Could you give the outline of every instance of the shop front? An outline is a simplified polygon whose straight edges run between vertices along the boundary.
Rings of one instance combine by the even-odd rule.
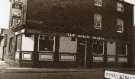
[[[21,66],[40,67],[102,67],[106,66],[115,65],[115,66],[123,64],[127,64],[128,60],[127,59],[127,51],[128,53],[127,47],[127,43],[125,42],[121,42],[121,43],[116,40],[108,40],[102,37],[96,36],[80,35],[65,33],[61,34],[57,33],[33,33],[25,34],[27,33],[23,33],[16,36],[16,46],[15,61],[21,65]]]

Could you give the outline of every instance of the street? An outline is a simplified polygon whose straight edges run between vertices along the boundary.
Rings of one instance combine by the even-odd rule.
[[[55,69],[39,68],[23,68],[11,67],[3,61],[0,61],[0,79],[103,79],[104,71],[103,69]]]

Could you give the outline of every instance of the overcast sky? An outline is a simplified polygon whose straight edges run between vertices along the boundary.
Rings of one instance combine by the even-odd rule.
[[[9,23],[9,11],[10,5],[9,0],[0,0],[0,28],[8,28],[8,23],[9,25],[8,21]],[[135,4],[135,0],[124,0],[127,1],[130,3]],[[135,13],[134,12],[134,14],[135,14]]]

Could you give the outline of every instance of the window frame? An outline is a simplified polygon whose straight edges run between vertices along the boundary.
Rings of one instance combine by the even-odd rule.
[[[124,4],[120,2],[117,2],[117,8],[116,8],[118,12],[124,12]]]
[[[119,18],[116,20],[116,27],[117,25],[116,29],[117,28],[116,32],[121,33],[125,32],[124,31],[124,20],[123,20]],[[119,30],[119,28],[120,28],[120,29]]]
[[[102,22],[103,18],[101,14],[96,13],[95,15],[94,13],[94,28],[97,29],[102,30],[102,24],[103,26]],[[99,24],[99,25],[98,26],[98,24]]]
[[[98,7],[102,7],[103,5],[103,0],[94,0],[94,5]]]
[[[48,39],[52,39],[50,37],[53,37],[48,35],[44,35],[40,34],[42,35],[38,35],[38,52],[51,52],[55,52],[55,37],[54,35],[52,41],[53,39],[53,49],[50,51],[49,50],[45,51],[40,50],[39,46],[40,47],[39,43],[40,41],[40,36],[47,36],[50,38]]]
[[[128,54],[128,45],[125,43],[120,43],[122,44],[118,43],[116,43],[121,45],[119,46],[122,46],[121,49],[123,49],[123,46],[124,44],[125,48],[125,53],[123,55],[121,52],[123,51],[119,51],[118,53],[119,48],[118,50],[118,45],[117,45],[116,50],[118,56],[127,56]],[[119,52],[120,52],[120,53],[119,53]]]
[[[93,56],[101,56],[102,55],[103,56],[105,52],[105,44],[104,40],[92,39],[93,40],[92,43],[92,52]],[[102,42],[102,53],[100,54],[94,53],[93,50],[97,50],[93,48],[93,44],[96,40],[96,42],[99,41],[97,42]]]

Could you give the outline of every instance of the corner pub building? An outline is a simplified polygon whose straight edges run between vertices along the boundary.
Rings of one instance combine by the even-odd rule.
[[[133,60],[133,53],[131,49],[131,42],[133,22],[133,5],[128,3],[123,0],[10,0],[11,4],[10,15],[10,24],[9,29],[15,33],[15,36],[10,38],[10,49],[15,46],[14,52],[8,52],[7,56],[5,56],[5,59],[12,60],[16,64],[20,66],[41,67],[85,67],[91,68],[92,67],[127,67],[132,66]],[[11,45],[13,41],[16,45]]]

